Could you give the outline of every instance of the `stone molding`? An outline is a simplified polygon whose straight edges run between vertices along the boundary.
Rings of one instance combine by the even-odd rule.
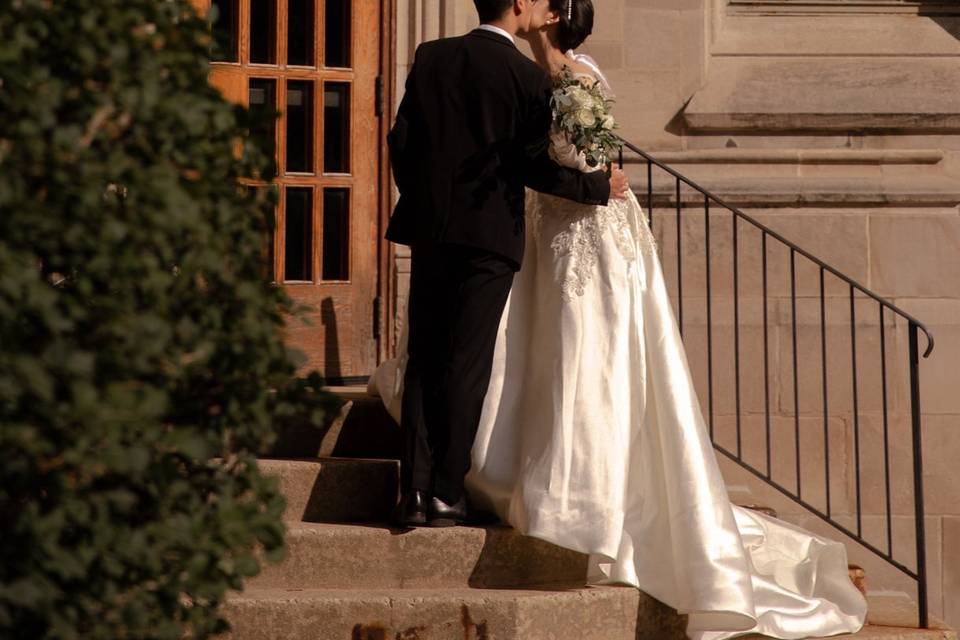
[[[707,149],[680,151],[666,151],[657,153],[657,159],[670,165],[687,164],[716,164],[730,165],[746,163],[777,164],[913,164],[938,164],[944,157],[944,151],[936,149],[773,149],[729,148],[731,149]]]
[[[881,130],[915,133],[926,132],[960,133],[960,94],[955,90],[960,84],[960,66],[955,58],[867,58],[856,56],[805,57],[780,56],[776,57],[718,57],[713,60],[706,85],[694,95],[684,111],[684,120],[691,131],[854,131]]]
[[[887,179],[841,178],[748,178],[704,179],[700,184],[728,204],[745,209],[757,208],[835,207],[854,208],[900,208],[907,207],[944,209],[953,213],[960,204],[960,182],[946,177],[891,180]],[[658,176],[654,178],[653,203],[657,210],[676,206],[675,180],[669,177]],[[681,193],[681,204],[685,207],[703,207],[703,196],[698,192],[686,189]],[[645,186],[645,165],[633,167],[626,165],[627,175],[635,186]],[[646,204],[647,193],[644,187],[636,194]]]
[[[724,20],[724,27],[710,48],[710,55],[720,57],[804,56],[808,57],[845,56],[907,58],[960,57],[960,16],[918,19],[916,15],[875,15],[833,14],[828,18],[805,15],[731,15]]]
[[[940,0],[782,0],[730,0],[728,10],[733,14],[788,15],[895,14],[922,15],[960,15],[956,2]]]

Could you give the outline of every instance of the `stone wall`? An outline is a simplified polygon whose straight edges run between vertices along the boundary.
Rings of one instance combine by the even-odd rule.
[[[955,363],[960,351],[960,181],[960,10],[945,3],[921,3],[921,7],[791,1],[775,5],[741,0],[722,10],[713,30],[703,86],[694,93],[678,121],[683,151],[666,158],[760,220],[926,323],[936,338],[936,350],[920,366],[929,585],[932,613],[960,626],[960,505],[954,461],[960,454],[960,439],[950,437],[960,426]],[[882,398],[877,307],[864,301],[857,302],[858,414],[852,412],[848,291],[827,279],[828,430],[833,508],[855,531],[857,490],[855,430],[860,432],[860,525],[868,542],[887,549],[886,487],[884,481]],[[806,500],[824,510],[823,440],[817,273],[801,260],[797,262],[801,470]],[[887,318],[888,397],[893,555],[914,568],[914,527],[905,325]],[[779,288],[774,290],[771,370],[773,466],[777,481],[792,489],[796,483],[792,309],[783,286],[788,255],[770,255]],[[743,320],[748,326],[741,348],[744,389],[743,443],[759,468],[765,414],[757,401],[762,346],[757,339],[756,290],[749,281],[756,239],[747,231],[741,239],[746,278]],[[795,522],[833,537],[837,532],[727,461],[721,461],[729,486],[742,486]],[[866,567],[868,589],[913,591],[911,582],[867,551],[850,542],[850,557]],[[733,444],[730,411],[717,422],[726,446]],[[704,348],[688,350],[703,372]],[[697,295],[697,285],[685,283],[685,295]],[[697,385],[705,397],[702,374]]]
[[[960,627],[960,466],[960,404],[955,363],[960,359],[960,54],[960,15],[950,15],[948,3],[928,3],[925,10],[862,2],[857,14],[847,4],[790,0],[779,4],[718,0],[597,0],[598,18],[593,37],[582,47],[605,69],[616,92],[622,135],[928,324],[937,341],[935,352],[921,364],[930,599],[933,613]],[[871,542],[886,548],[885,492],[882,470],[882,390],[879,383],[877,310],[866,301],[856,302],[860,412],[854,417],[851,400],[848,290],[827,278],[826,303],[829,374],[827,384],[832,510],[856,528],[855,430],[861,431],[861,526]],[[792,351],[793,309],[789,295],[789,253],[771,245],[767,380],[775,479],[792,489],[796,470]],[[758,234],[745,224],[740,230],[741,447],[750,462],[764,468],[766,430]],[[825,509],[817,271],[801,261],[797,266],[801,467],[805,500]],[[733,370],[732,239],[729,214],[714,210],[711,267],[714,361],[714,425],[722,445],[735,450],[736,403]],[[912,567],[912,497],[904,325],[888,321],[890,469],[899,482],[890,488],[894,553]],[[704,412],[708,414],[704,240],[702,205],[683,208],[684,337]],[[467,31],[477,24],[471,0],[398,0],[397,102],[417,42]],[[733,494],[776,507],[785,518],[834,538],[843,536],[721,456],[721,465]],[[669,286],[676,287],[676,226],[669,196],[674,184],[656,172],[654,224]],[[850,558],[866,567],[868,589],[912,591],[909,581],[851,542]],[[397,255],[398,318],[404,318],[410,256],[401,248]],[[627,166],[635,189],[646,193],[646,166],[633,161]]]

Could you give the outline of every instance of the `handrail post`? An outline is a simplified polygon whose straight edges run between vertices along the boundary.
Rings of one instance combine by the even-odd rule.
[[[653,232],[653,216],[653,161],[648,159],[647,164],[647,201],[648,225]]]
[[[713,378],[713,358],[712,335],[713,324],[712,313],[711,252],[710,198],[706,195],[704,199],[705,247],[706,254],[705,265],[706,277],[707,349],[708,389],[709,431],[711,442],[714,438],[714,401]]]
[[[682,226],[681,211],[682,213],[681,194],[681,181],[678,177],[676,180],[676,225],[677,237],[676,241],[677,253],[677,300],[678,312],[677,317],[679,333],[682,340],[683,334],[684,321],[683,282]]]
[[[914,491],[916,535],[919,628],[928,628],[928,603],[925,537],[923,478],[922,473],[922,452],[918,344],[918,326],[910,321],[909,326],[910,390],[913,449]]]

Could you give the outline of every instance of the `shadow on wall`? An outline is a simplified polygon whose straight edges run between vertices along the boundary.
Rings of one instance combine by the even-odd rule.
[[[693,94],[686,99],[681,107],[666,125],[663,130],[675,136],[680,137],[688,133],[685,120],[684,119],[684,112],[690,102],[693,98]]]
[[[342,379],[342,372],[337,321],[333,299],[329,297],[322,299],[320,313],[321,322],[324,327],[324,354],[322,375],[328,380]]]
[[[923,2],[924,6],[929,3],[930,7],[921,6],[918,11],[918,15],[929,18],[943,29],[955,39],[960,40],[960,5],[952,6],[945,10],[946,3],[941,0],[935,1]]]

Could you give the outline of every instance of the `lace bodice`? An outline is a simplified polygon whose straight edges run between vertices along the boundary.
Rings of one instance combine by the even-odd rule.
[[[594,274],[600,254],[609,243],[605,241],[608,234],[621,257],[628,262],[635,262],[639,256],[658,259],[656,242],[640,206],[632,192],[626,200],[611,200],[607,206],[586,205],[557,197],[530,191],[528,195],[527,213],[530,232],[537,243],[548,243],[556,261],[565,263],[556,272],[562,297],[566,302],[583,295]]]

